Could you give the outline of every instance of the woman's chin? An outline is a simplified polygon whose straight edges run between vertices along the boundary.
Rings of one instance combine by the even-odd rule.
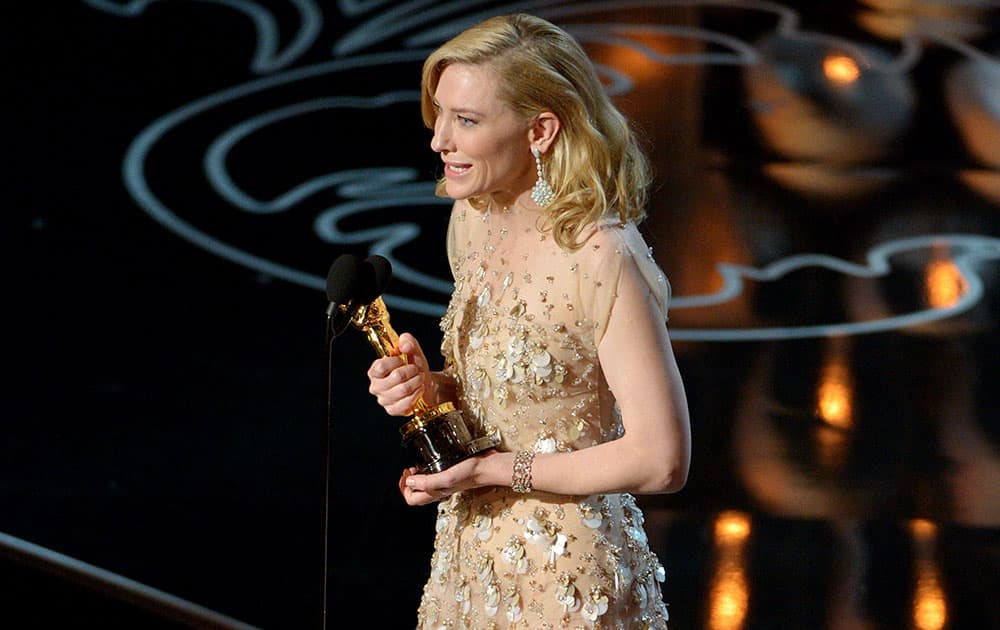
[[[447,181],[445,185],[445,191],[448,197],[458,200],[464,200],[476,195],[475,191],[470,191],[469,187],[461,185],[455,182]]]

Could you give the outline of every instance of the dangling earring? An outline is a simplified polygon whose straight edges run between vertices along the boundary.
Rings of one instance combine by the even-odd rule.
[[[544,207],[552,203],[555,197],[555,193],[547,181],[543,178],[542,166],[539,149],[533,147],[531,150],[536,162],[536,166],[537,178],[531,192],[531,199],[540,206]]]

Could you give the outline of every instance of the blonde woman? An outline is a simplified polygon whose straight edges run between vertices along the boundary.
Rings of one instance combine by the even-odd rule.
[[[400,336],[400,350],[411,358],[385,357],[369,367],[370,391],[390,415],[407,415],[419,396],[431,405],[452,400],[479,433],[499,436],[499,446],[432,475],[404,469],[398,485],[408,505],[439,503],[435,548],[418,615],[419,628],[666,628],[668,613],[660,592],[665,570],[648,546],[641,513],[632,494],[677,492],[686,483],[691,449],[686,397],[665,324],[670,288],[638,231],[650,178],[647,165],[627,122],[608,98],[586,54],[570,35],[547,21],[524,14],[492,18],[459,34],[430,55],[423,67],[422,114],[444,166],[438,194],[455,199],[446,242],[456,288],[442,322],[444,370],[432,373],[421,347],[409,333]]]

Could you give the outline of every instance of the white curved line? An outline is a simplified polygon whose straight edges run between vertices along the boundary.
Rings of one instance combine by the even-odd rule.
[[[294,5],[300,16],[300,27],[292,41],[284,51],[279,52],[279,39],[277,22],[272,12],[256,3],[246,0],[195,0],[197,1],[222,5],[243,13],[253,21],[257,34],[257,41],[254,56],[251,62],[251,69],[258,74],[266,74],[280,69],[292,63],[308,50],[318,37],[323,23],[323,15],[321,10],[313,0],[287,0]],[[81,0],[86,4],[96,9],[120,16],[135,17],[142,14],[150,5],[160,0],[132,0],[124,5],[106,0]]]
[[[994,64],[1000,64],[1000,55],[991,55],[977,48],[962,40],[949,36],[937,35],[932,33],[925,36],[930,40],[942,45],[949,47],[973,60]],[[1000,7],[1000,2],[996,2],[996,6]]]
[[[374,45],[405,31],[413,26],[418,26],[455,11],[462,11],[477,5],[490,4],[489,0],[459,0],[455,2],[442,3],[431,0],[412,0],[397,5],[373,18],[364,22],[341,37],[336,43],[333,49],[334,56],[343,56],[356,53],[360,50]],[[514,11],[519,8],[532,9],[561,0],[542,1],[513,3],[496,8],[488,13],[492,15],[497,11]]]
[[[558,6],[559,2],[518,2],[471,14],[465,14],[461,17],[418,32],[406,39],[405,43],[409,46],[424,46],[443,41],[450,37],[490,16],[503,12],[510,12],[518,10],[529,10],[534,14],[554,22],[564,18],[578,15],[604,12],[609,8],[605,2],[588,2],[570,5]],[[720,6],[775,13],[778,17],[778,29],[794,30],[798,24],[798,15],[792,10],[778,3],[750,0],[635,0],[618,2],[614,8],[619,10],[681,6],[695,7],[700,6]]]
[[[598,63],[594,63],[594,67],[597,72],[599,77],[602,76],[609,82],[605,84],[605,91],[611,96],[628,93],[635,84],[628,75],[610,66]]]
[[[243,97],[275,87],[329,73],[389,63],[398,63],[423,59],[429,51],[414,50],[375,54],[326,62],[255,80],[193,101],[157,119],[140,132],[128,147],[122,168],[123,181],[129,193],[140,207],[156,221],[179,236],[215,255],[246,267],[314,289],[325,290],[325,277],[297,270],[249,253],[206,234],[180,218],[157,198],[150,188],[144,174],[145,162],[151,150],[168,131],[190,119],[214,108]],[[395,299],[391,296],[387,296],[387,305]]]
[[[382,5],[392,1],[393,0],[369,0],[365,1],[345,0],[338,0],[337,4],[342,14],[351,17],[368,12]]]
[[[332,173],[311,179],[268,201],[258,200],[244,192],[231,178],[226,167],[227,156],[234,146],[247,137],[263,128],[296,116],[328,109],[343,108],[361,109],[383,107],[401,102],[419,100],[419,93],[412,91],[397,91],[370,97],[354,96],[331,97],[300,102],[264,113],[242,121],[217,137],[210,145],[205,155],[204,166],[207,177],[218,194],[234,205],[250,213],[269,214],[284,211],[306,198],[324,189],[359,181],[355,173],[370,173],[366,170]],[[413,177],[411,169],[397,171],[401,181],[410,181]],[[382,183],[395,183],[390,174],[389,179],[381,178]]]
[[[966,290],[956,303],[946,308],[932,308],[877,320],[808,326],[733,329],[671,329],[671,337],[679,340],[702,341],[753,341],[864,334],[894,330],[940,321],[969,310],[981,300],[984,292],[982,280],[972,263],[982,260],[1000,260],[1000,239],[980,235],[942,234],[892,240],[872,248],[867,255],[867,265],[860,265],[829,256],[814,254],[795,255],[778,261],[760,269],[752,267],[722,263],[716,266],[724,280],[723,288],[712,294],[674,297],[671,302],[671,309],[693,308],[718,305],[729,301],[742,294],[744,278],[767,282],[776,280],[791,272],[809,267],[819,267],[857,277],[870,278],[885,276],[892,269],[889,258],[899,253],[942,245],[963,247],[970,251],[951,257],[966,283]]]

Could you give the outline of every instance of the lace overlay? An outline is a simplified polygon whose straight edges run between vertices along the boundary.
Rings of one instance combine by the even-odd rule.
[[[594,227],[580,250],[565,253],[550,237],[537,230],[533,213],[476,211],[458,203],[449,223],[448,252],[456,287],[442,323],[445,369],[457,379],[459,406],[476,431],[497,433],[502,451],[532,450],[541,453],[577,450],[614,439],[623,434],[621,419],[598,362],[597,348],[609,318],[624,265],[637,265],[665,318],[669,287],[635,226],[609,222]],[[666,572],[648,546],[641,512],[629,493],[573,497],[543,493],[516,494],[509,488],[493,487],[455,494],[439,505],[435,549],[417,620],[421,629],[454,628],[666,628],[667,612],[659,589]]]

